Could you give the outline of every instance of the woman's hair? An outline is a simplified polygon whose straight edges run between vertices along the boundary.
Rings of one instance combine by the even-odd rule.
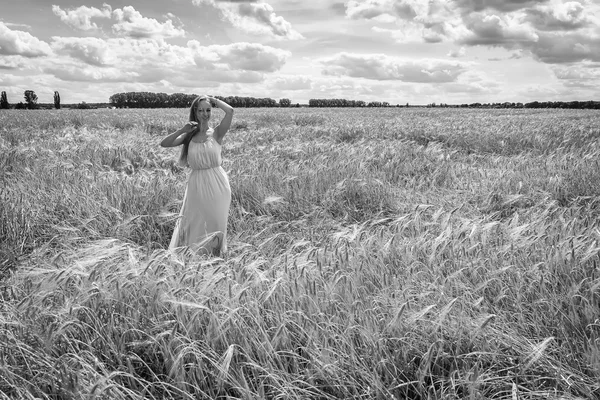
[[[197,128],[194,131],[190,132],[184,140],[179,160],[179,165],[184,167],[188,167],[188,163],[187,159],[190,141],[197,132]],[[200,102],[204,100],[209,101],[207,96],[198,96],[192,101],[189,112],[189,121],[198,122],[196,110]]]

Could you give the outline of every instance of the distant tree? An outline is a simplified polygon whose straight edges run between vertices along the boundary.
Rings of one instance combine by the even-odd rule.
[[[0,96],[0,109],[9,109],[10,107],[10,105],[7,99],[7,96],[5,91],[2,91],[1,95]]]
[[[25,109],[28,107],[22,102],[20,102],[15,105],[15,109]]]
[[[77,105],[77,109],[91,109],[92,107],[84,101],[83,101]]]
[[[279,100],[279,103],[280,107],[290,107],[291,105],[291,100],[286,98],[283,98]]]
[[[60,100],[60,96],[58,91],[55,91],[54,94],[54,103],[55,109],[60,109],[61,107]]]
[[[24,98],[28,109],[35,109],[37,108],[37,104],[38,98],[34,91],[32,90],[26,90],[24,93]]]

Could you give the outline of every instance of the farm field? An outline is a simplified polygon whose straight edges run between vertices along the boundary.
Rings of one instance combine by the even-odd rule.
[[[587,399],[600,397],[600,112],[592,110],[492,110],[401,108],[379,109],[237,109],[222,151],[232,190],[228,254],[223,258],[191,257],[166,251],[184,193],[187,172],[175,164],[180,150],[159,148],[160,138],[184,124],[188,109],[0,111],[0,398],[47,399],[228,399]]]

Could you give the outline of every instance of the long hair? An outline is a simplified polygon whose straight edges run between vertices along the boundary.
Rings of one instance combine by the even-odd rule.
[[[190,132],[184,140],[179,160],[179,165],[184,167],[188,167],[188,155],[189,145],[192,138],[197,133],[199,128],[198,128],[191,132]],[[197,122],[199,127],[199,120],[198,122],[196,111],[199,103],[203,100],[209,101],[207,96],[197,96],[192,102],[189,112],[189,121]]]

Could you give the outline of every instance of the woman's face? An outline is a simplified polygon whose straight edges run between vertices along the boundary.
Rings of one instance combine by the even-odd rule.
[[[211,107],[210,103],[206,100],[203,100],[198,103],[198,105],[196,109],[196,116],[198,121],[203,122],[207,122],[210,120],[211,114]]]

